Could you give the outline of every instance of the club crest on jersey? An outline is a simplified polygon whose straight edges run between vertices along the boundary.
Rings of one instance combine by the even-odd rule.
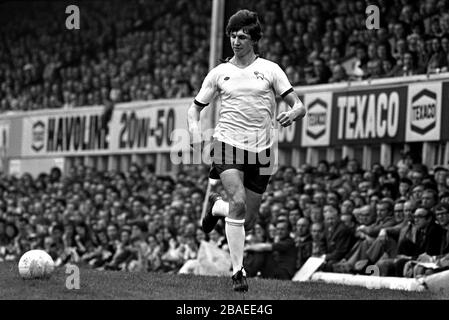
[[[264,77],[264,74],[257,71],[254,71],[254,73],[256,77],[257,78],[262,80],[266,79]]]

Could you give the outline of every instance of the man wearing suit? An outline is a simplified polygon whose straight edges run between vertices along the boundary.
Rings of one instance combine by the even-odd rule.
[[[402,222],[391,227],[381,229],[377,238],[367,252],[369,263],[373,264],[382,258],[392,257],[397,254],[398,245],[399,239],[403,242],[408,236],[409,240],[412,236],[414,221],[413,213],[416,209],[416,204],[413,200],[409,200],[403,203],[403,212],[404,217]],[[402,205],[398,203],[395,208],[399,205]]]
[[[310,221],[307,217],[302,217],[297,221],[296,226],[296,231],[294,241],[295,239],[295,245],[297,249],[297,254],[296,269],[299,270],[304,264],[308,258],[312,256],[312,237],[310,231]]]
[[[273,243],[259,243],[247,245],[244,251],[253,252],[266,253],[263,260],[257,267],[256,265],[257,270],[251,270],[251,273],[254,274],[260,271],[263,278],[270,278],[286,280],[290,280],[294,275],[296,268],[297,249],[295,245],[294,239],[289,236],[292,229],[290,222],[287,219],[282,221],[278,221],[276,225],[276,235]]]
[[[354,243],[354,236],[351,230],[341,222],[337,209],[331,206],[327,206],[324,212],[325,236],[326,249],[325,254],[325,263],[322,270],[329,272],[333,271],[333,265],[342,259],[347,254]]]
[[[431,211],[423,207],[418,207],[414,213],[414,224],[409,226],[409,228],[402,230],[399,237],[397,254],[396,258],[382,259],[375,264],[379,266],[381,276],[403,276],[403,272],[404,266],[408,261],[417,259],[419,255],[425,253],[432,256],[439,255],[441,248],[441,244],[445,235],[444,229],[440,225],[436,224]]]
[[[431,256],[428,254],[423,254],[418,257],[418,261],[425,262],[434,262],[440,267],[436,269],[431,268],[427,268],[423,266],[418,264],[414,260],[407,263],[404,269],[404,275],[409,277],[413,276],[416,277],[424,275],[428,275],[445,270],[449,270],[449,204],[444,203],[440,203],[434,207],[435,214],[439,225],[444,229],[443,234],[443,238],[441,242],[440,254],[436,256]]]

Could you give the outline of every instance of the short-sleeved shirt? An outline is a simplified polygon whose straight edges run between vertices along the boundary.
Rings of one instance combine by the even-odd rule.
[[[206,77],[198,94],[195,99],[196,103],[204,106],[210,103],[217,93],[221,108],[217,125],[215,129],[214,138],[238,148],[254,152],[259,152],[272,146],[275,134],[276,95],[284,96],[293,91],[292,87],[286,75],[280,67],[275,63],[262,58],[257,58],[252,64],[244,68],[240,68],[229,62],[223,63],[212,69]]]

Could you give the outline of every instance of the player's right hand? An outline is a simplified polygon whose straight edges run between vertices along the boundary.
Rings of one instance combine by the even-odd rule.
[[[277,120],[281,125],[281,126],[285,127],[289,126],[293,123],[294,119],[293,114],[289,111],[285,111],[287,112],[283,112],[278,115]]]

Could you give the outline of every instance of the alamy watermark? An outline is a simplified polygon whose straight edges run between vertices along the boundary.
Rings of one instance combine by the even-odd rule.
[[[173,165],[186,164],[202,164],[211,165],[213,161],[217,165],[225,164],[248,165],[258,165],[260,175],[272,175],[278,170],[278,151],[279,129],[274,128],[267,132],[257,133],[240,134],[233,135],[230,139],[240,143],[241,147],[234,147],[227,143],[214,142],[211,138],[214,132],[214,129],[205,130],[201,133],[201,137],[196,137],[196,143],[191,144],[191,138],[188,130],[184,129],[174,129],[171,135],[171,140],[170,159]],[[250,146],[260,145],[271,145],[271,147],[262,150],[254,151],[247,151],[251,150]],[[190,151],[184,148],[190,145]]]
[[[68,290],[79,290],[80,288],[80,271],[79,267],[73,264],[66,264],[66,268],[65,273],[68,275],[66,279],[65,285]]]
[[[378,6],[374,5],[370,5],[366,8],[365,13],[368,15],[365,22],[366,27],[369,31],[374,29],[376,30],[380,29],[380,11]]]
[[[80,28],[80,11],[78,6],[74,5],[70,5],[66,7],[65,13],[70,15],[66,18],[65,25],[68,30],[79,30]]]

